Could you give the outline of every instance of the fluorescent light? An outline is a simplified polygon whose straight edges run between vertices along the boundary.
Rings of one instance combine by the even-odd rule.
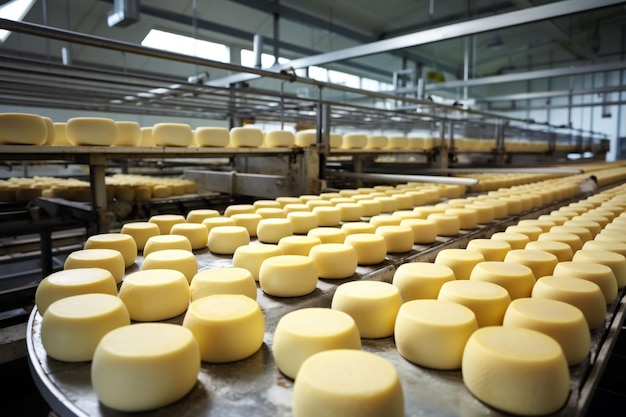
[[[144,46],[167,51],[202,58],[223,62],[230,62],[230,54],[229,49],[226,45],[197,39],[187,36],[164,31],[155,29],[151,29],[141,43]]]
[[[12,0],[0,6],[0,18],[15,21],[22,21],[25,16],[31,8],[36,0]],[[0,30],[0,43],[4,43],[8,37],[12,33],[7,30]]]

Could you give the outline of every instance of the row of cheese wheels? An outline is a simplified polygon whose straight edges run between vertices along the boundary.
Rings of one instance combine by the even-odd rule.
[[[619,219],[623,217],[621,217],[617,216],[616,212],[618,211],[617,208],[621,206],[616,203],[619,203],[619,199],[613,200],[610,202],[614,204],[609,204],[605,201],[603,201],[600,199],[593,199],[589,201],[584,201],[584,203],[598,205],[597,211],[598,210],[600,210],[595,212],[591,211],[597,209],[592,209],[589,207],[585,207],[592,213],[588,213],[588,214],[597,216],[601,214],[609,215],[606,213],[602,213],[602,211],[608,211],[612,213],[613,213],[613,219],[611,220],[611,224],[615,223],[617,228],[617,225],[619,225]],[[364,337],[385,337],[380,335],[376,336],[376,335],[371,333],[367,333],[368,329],[371,330],[370,327],[376,327],[373,323],[376,321],[369,319],[363,319],[365,320],[361,320],[363,326],[359,327],[358,327],[361,335]],[[579,213],[580,207],[576,206],[570,206],[572,205],[568,206],[571,210],[562,210],[563,213],[567,215],[563,216],[561,216],[567,218],[571,211],[572,212],[577,213],[577,215],[582,215],[582,213]],[[463,268],[458,267],[453,264],[449,266],[447,264],[446,267],[448,268],[456,274],[462,275]],[[439,264],[444,264],[446,263],[442,260],[447,257],[443,256],[440,258],[438,256],[439,261],[435,260],[435,264],[441,263]],[[348,302],[348,305],[353,307],[352,308],[360,309],[359,308],[359,304],[361,303],[356,303],[356,304]],[[364,289],[359,289],[361,290],[356,290],[357,295],[363,293]],[[497,404],[491,404],[499,408],[503,408],[506,409],[504,406]],[[354,313],[351,317],[356,317],[355,321],[358,322],[356,319],[358,319],[358,313]],[[555,212],[553,220],[559,220],[557,214]],[[403,293],[398,290],[398,294],[399,294],[402,299],[403,297]],[[504,232],[503,234],[509,233],[511,236],[514,232],[512,231],[510,232]],[[279,267],[278,271],[280,271],[280,268],[285,267],[282,263]],[[612,236],[612,234],[608,232],[606,232],[606,236]],[[355,295],[350,295],[350,291],[348,297],[348,299],[349,299]],[[337,291],[337,295],[338,294],[342,294],[343,289],[342,291]],[[379,293],[383,290],[376,290],[375,293]],[[598,234],[597,236],[601,236],[604,231],[599,233]],[[399,323],[402,321],[399,321],[394,318],[394,321]],[[397,392],[396,392],[395,396],[396,400],[398,399]],[[294,412],[297,407],[295,403],[294,404]],[[191,282],[191,284],[193,284],[195,279],[194,277]],[[344,287],[347,291],[347,288],[342,286],[346,284],[344,284],[337,289]],[[184,280],[178,279],[178,281],[182,283],[183,281]],[[403,355],[410,356],[409,354],[403,353]],[[146,281],[144,280],[138,280],[137,282]],[[394,296],[394,297],[397,301],[398,296]],[[609,210],[607,210],[613,207],[613,211]],[[287,274],[287,276],[294,276],[291,274]],[[131,280],[127,280],[130,282],[134,281],[132,278]],[[472,279],[469,279],[468,282],[472,282]],[[205,311],[206,307],[200,310]],[[233,265],[235,262],[234,263],[235,260],[233,256],[233,258]],[[398,283],[396,287],[401,287]],[[518,241],[514,239],[510,242],[516,241]],[[448,253],[443,251],[439,253]],[[162,297],[156,297],[160,299],[164,297],[160,296]],[[491,403],[487,400],[484,400],[488,403]],[[282,278],[283,282],[286,278]],[[130,291],[130,293],[136,292],[134,291]],[[414,338],[410,338],[408,339],[414,340]],[[528,240],[530,240],[531,239],[527,236]],[[460,262],[461,265],[463,265],[463,262]],[[172,291],[167,291],[168,294]],[[199,300],[203,299],[203,297],[202,296]],[[518,233],[516,234],[520,234],[524,235],[522,233]],[[469,250],[466,252],[468,253],[471,251]],[[401,272],[399,268],[398,273]],[[394,282],[396,280],[395,276],[394,278]],[[122,282],[122,289],[124,285]],[[477,394],[479,397],[480,399],[480,394]],[[120,291],[120,296],[122,292],[123,291]],[[187,278],[185,281],[187,284]],[[404,300],[406,304],[406,302],[408,300]],[[277,358],[277,364],[279,360]],[[338,298],[342,297],[339,295]],[[521,258],[526,258],[522,256]],[[534,271],[533,273],[533,278],[534,276]],[[427,265],[431,265],[429,264],[424,264]],[[299,414],[302,415],[306,415],[304,414]],[[623,211],[623,207],[621,207],[622,209]],[[570,217],[574,217],[576,216],[572,216]],[[599,217],[603,217],[605,216],[601,216]],[[455,262],[459,260],[457,258],[457,260]],[[270,275],[274,275],[276,274],[272,274]],[[596,275],[598,274],[594,274],[594,276]],[[398,313],[398,317],[400,317],[399,315]],[[598,204],[596,203],[601,202]],[[157,252],[154,253],[158,253],[158,250]],[[411,360],[410,358],[407,359]],[[394,407],[397,407],[397,403],[396,406]],[[454,281],[457,282],[457,280]],[[398,335],[395,336],[398,337]],[[478,252],[481,253],[483,252]],[[454,258],[456,257],[451,257]],[[531,267],[526,267],[529,268]],[[471,268],[474,269],[476,268]],[[433,307],[428,307],[431,308]],[[415,344],[414,342],[413,345]],[[431,355],[426,355],[429,356]],[[425,365],[428,366],[430,365]],[[125,406],[120,406],[123,407]]]

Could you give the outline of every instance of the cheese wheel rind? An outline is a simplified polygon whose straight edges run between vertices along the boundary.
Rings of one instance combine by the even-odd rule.
[[[64,269],[87,268],[96,267],[106,269],[111,272],[117,284],[123,281],[122,280],[125,272],[124,259],[122,255],[119,251],[111,249],[81,249],[73,252],[69,254],[64,263]]]
[[[259,283],[262,290],[269,295],[280,297],[295,297],[309,294],[315,290],[318,280],[318,273],[315,262],[310,257],[299,255],[280,255],[266,259],[261,265],[259,272]]]

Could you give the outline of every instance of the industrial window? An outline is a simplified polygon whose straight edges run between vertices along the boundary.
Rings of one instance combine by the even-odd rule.
[[[253,67],[255,66],[255,54],[252,50],[242,49],[240,54],[241,64],[242,66]],[[261,68],[268,68],[273,66],[275,62],[274,56],[270,54],[262,53],[261,56]],[[279,64],[286,64],[289,60],[280,56],[278,59]]]
[[[32,7],[36,0],[12,0],[0,5],[0,18],[15,21],[21,21]],[[7,39],[11,32],[7,30],[0,30],[0,43],[3,43]]]
[[[230,53],[229,48],[225,45],[217,43],[193,38],[188,36],[176,34],[152,28],[141,43],[144,46],[201,58],[222,62],[230,62]]]

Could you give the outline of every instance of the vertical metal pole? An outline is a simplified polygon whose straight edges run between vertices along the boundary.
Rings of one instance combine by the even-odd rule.
[[[273,52],[275,60],[273,65],[277,65],[279,62],[279,27],[280,15],[277,11],[273,15]],[[276,5],[278,6],[279,1],[275,0]]]
[[[253,51],[255,56],[254,65],[255,67],[260,68],[262,67],[262,58],[263,40],[261,35],[257,34],[255,34],[253,38]]]
[[[105,213],[107,204],[105,177],[105,165],[106,161],[103,155],[92,154],[89,156],[90,184],[92,192],[92,210],[96,216],[96,233],[107,233],[109,230],[109,223]]]

